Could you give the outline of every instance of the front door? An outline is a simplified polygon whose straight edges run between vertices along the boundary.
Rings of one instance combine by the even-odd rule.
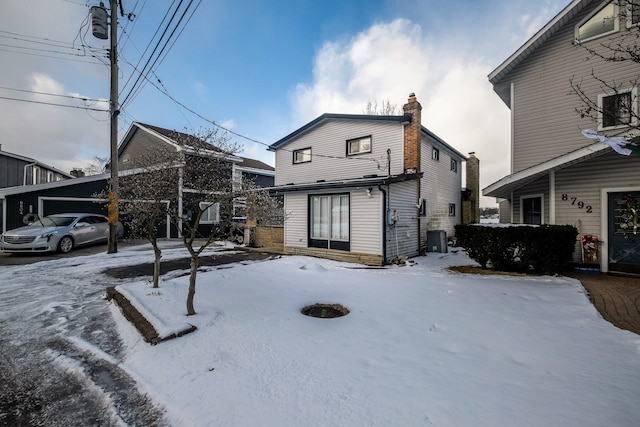
[[[608,222],[609,236],[608,241],[609,263],[608,267],[610,272],[640,274],[640,191],[634,191],[632,192],[620,192],[608,194]]]

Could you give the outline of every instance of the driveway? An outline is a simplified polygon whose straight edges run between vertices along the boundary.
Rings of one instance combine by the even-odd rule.
[[[5,265],[20,265],[31,264],[43,261],[47,261],[56,259],[71,258],[81,256],[107,252],[107,243],[100,243],[98,244],[78,247],[66,254],[58,252],[52,253],[27,253],[23,254],[19,253],[15,253],[11,254],[0,252],[0,266]],[[118,248],[141,244],[141,241],[122,241],[118,243]]]
[[[127,372],[120,368],[123,348],[110,307],[104,300],[105,287],[112,284],[92,266],[91,253],[106,251],[106,244],[74,250],[68,254],[26,256],[4,255],[0,259],[0,384],[0,425],[79,426],[165,425],[162,411],[154,405]],[[126,263],[126,251],[120,251],[106,262],[115,267]]]

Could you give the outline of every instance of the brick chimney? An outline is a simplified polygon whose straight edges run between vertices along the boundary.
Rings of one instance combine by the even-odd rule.
[[[474,152],[470,152],[466,164],[466,200],[463,201],[463,208],[462,223],[464,224],[480,222],[480,206],[479,208],[480,198],[479,169],[479,159],[476,157]]]
[[[77,178],[80,178],[85,176],[85,172],[81,169],[79,168],[75,168],[70,171],[70,173],[71,175]]]
[[[421,114],[422,106],[417,100],[415,94],[411,93],[409,96],[408,101],[403,107],[404,114],[411,116],[409,123],[404,126],[404,173],[420,173],[421,158],[420,154],[421,148]]]

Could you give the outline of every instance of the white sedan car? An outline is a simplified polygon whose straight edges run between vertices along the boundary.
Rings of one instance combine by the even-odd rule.
[[[83,245],[107,241],[109,228],[107,218],[103,215],[83,213],[54,214],[43,218],[38,218],[26,226],[10,230],[0,235],[0,251],[16,253],[39,252],[48,252],[59,251],[65,253],[69,252],[73,247]],[[122,237],[123,229],[119,224],[118,237]]]

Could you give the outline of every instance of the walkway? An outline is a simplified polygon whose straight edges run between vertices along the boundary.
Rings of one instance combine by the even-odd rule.
[[[571,274],[570,276],[579,280],[588,293],[590,299],[603,318],[618,327],[635,333],[640,334],[640,277],[627,277],[604,274]]]

